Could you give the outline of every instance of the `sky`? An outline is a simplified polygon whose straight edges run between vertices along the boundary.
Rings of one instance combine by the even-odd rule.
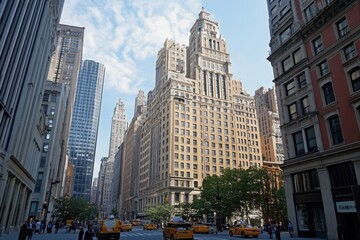
[[[154,88],[155,78],[155,66],[158,51],[162,48],[166,39],[171,39],[188,46],[190,30],[195,22],[202,7],[211,14],[211,18],[220,24],[220,33],[225,38],[231,61],[231,71],[234,78],[242,81],[245,89],[250,95],[254,95],[255,91],[262,86],[269,88],[273,87],[273,74],[270,62],[266,59],[269,55],[269,46],[270,36],[268,24],[267,0],[84,0],[66,0],[61,17],[60,23],[74,26],[85,27],[83,55],[83,60],[93,60],[104,64],[106,69],[100,116],[94,172],[94,177],[98,176],[101,157],[108,157],[111,126],[111,120],[115,106],[120,98],[124,102],[127,120],[130,122],[134,114],[134,106],[135,98],[140,89],[146,94]]]

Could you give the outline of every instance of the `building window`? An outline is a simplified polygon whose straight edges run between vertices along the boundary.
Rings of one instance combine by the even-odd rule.
[[[351,162],[345,162],[347,163],[343,163],[331,166],[328,167],[331,184],[333,188],[357,185],[357,181],[356,176],[354,169],[353,163]]]
[[[343,49],[345,58],[346,62],[347,61],[351,59],[356,56],[356,51],[355,47],[353,43],[352,43],[348,45]]]
[[[287,57],[287,58],[282,61],[283,72],[285,72],[290,69],[293,65],[293,62],[290,56]]]
[[[43,152],[46,153],[48,152],[49,144],[50,143],[44,143],[43,148]]]
[[[327,61],[326,60],[322,62],[318,65],[319,69],[320,76],[324,76],[325,74],[329,73],[329,69]]]
[[[316,13],[316,7],[314,3],[312,2],[307,8],[306,7],[304,11],[305,15],[305,18],[308,23],[315,15]]]
[[[291,34],[291,26],[287,27],[281,34],[280,32],[280,39],[281,43],[284,43],[285,42],[290,38]]]
[[[271,15],[273,18],[276,14],[277,10],[277,6],[275,5],[271,10]]]
[[[320,35],[319,37],[318,37],[312,42],[313,44],[314,53],[317,54],[323,50],[324,49],[323,44],[321,37]]]
[[[323,85],[325,86],[322,86],[322,90],[324,95],[325,104],[327,105],[335,101],[335,95],[333,90],[332,83],[330,82],[327,83]]]
[[[305,131],[307,143],[308,152],[312,152],[317,151],[317,147],[316,138],[315,134],[314,127],[310,127],[310,128],[305,129]]]
[[[47,129],[45,139],[48,139],[46,140],[50,139],[51,133],[51,132],[52,131],[48,130]]]
[[[309,113],[310,113],[310,106],[309,101],[307,96],[301,99],[302,110],[302,114],[305,115]]]
[[[353,69],[350,72],[350,77],[352,85],[352,88],[354,92],[360,90],[360,67],[357,67]]]
[[[50,111],[50,115],[53,115],[51,116],[55,115],[55,107],[51,107]]]
[[[44,156],[41,157],[40,166],[38,167],[43,167],[41,168],[45,167],[46,159],[46,157]]]
[[[294,188],[295,192],[307,192],[315,190],[320,189],[320,184],[317,171],[315,170],[312,170],[304,172],[294,174],[293,177]]]
[[[297,115],[296,102],[293,103],[288,106],[289,112],[289,116],[290,120],[293,120],[297,118]]]
[[[300,62],[303,58],[301,49],[300,48],[296,50],[293,54],[294,63],[296,64]]]
[[[349,29],[348,24],[346,18],[341,19],[338,23],[337,21],[336,25],[338,34],[339,39],[340,38],[349,32]]]
[[[57,98],[57,95],[53,94],[51,96],[51,102],[56,102]]]
[[[285,6],[280,12],[280,16],[284,16],[288,10],[287,6]]]
[[[39,172],[38,175],[34,190],[35,193],[39,193],[40,192],[43,178],[43,172]]]
[[[296,156],[301,155],[305,153],[304,143],[302,133],[301,131],[298,132],[293,134],[295,149]]]
[[[306,77],[304,72],[302,73],[296,77],[298,84],[299,88],[301,88],[305,86],[306,86]]]
[[[175,199],[174,200],[175,202],[179,202],[180,198],[180,194],[179,193],[175,193],[174,197]]]
[[[293,93],[295,92],[295,83],[293,80],[289,82],[290,83],[285,84],[286,96],[288,96]]]
[[[340,121],[338,115],[334,115],[330,117],[329,117],[328,121],[329,123],[330,131],[332,139],[332,143],[335,145],[339,144],[343,142],[343,138],[341,128]]]
[[[50,97],[49,93],[44,93],[43,100],[44,102],[48,102],[49,101],[49,97]]]

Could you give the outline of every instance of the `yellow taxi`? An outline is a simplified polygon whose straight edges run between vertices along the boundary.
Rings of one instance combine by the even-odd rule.
[[[136,219],[133,219],[131,222],[132,225],[135,226],[139,226],[140,224],[140,220]]]
[[[240,224],[229,228],[229,234],[230,236],[239,235],[243,237],[252,237],[256,238],[259,236],[260,232],[259,228],[251,226],[252,225],[246,224]]]
[[[121,222],[121,231],[132,231],[132,224],[128,221],[125,221]]]
[[[194,240],[194,234],[192,229],[192,225],[189,223],[181,221],[182,222],[169,222],[164,226],[163,231],[163,239],[166,240],[168,239],[175,240],[185,239],[190,240]]]
[[[157,225],[153,223],[148,223],[143,226],[143,230],[156,230],[157,229]]]
[[[192,228],[195,234],[196,233],[207,233],[208,235],[209,231],[209,226],[208,226],[205,224],[201,222],[197,222],[193,223],[193,224]]]

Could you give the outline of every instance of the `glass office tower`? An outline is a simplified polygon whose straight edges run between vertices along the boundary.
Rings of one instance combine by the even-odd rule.
[[[78,83],[75,102],[71,125],[68,149],[70,161],[74,166],[73,196],[79,198],[83,198],[88,201],[90,200],[93,170],[95,159],[95,154],[99,121],[102,95],[105,71],[105,68],[103,64],[90,60],[85,60],[82,63],[79,75]]]

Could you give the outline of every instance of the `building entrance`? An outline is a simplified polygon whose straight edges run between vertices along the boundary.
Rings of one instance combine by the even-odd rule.
[[[339,240],[348,240],[346,239],[360,240],[360,227],[359,229],[360,224],[358,220],[357,215],[356,213],[338,213],[338,222],[339,224],[337,229],[338,231]]]

